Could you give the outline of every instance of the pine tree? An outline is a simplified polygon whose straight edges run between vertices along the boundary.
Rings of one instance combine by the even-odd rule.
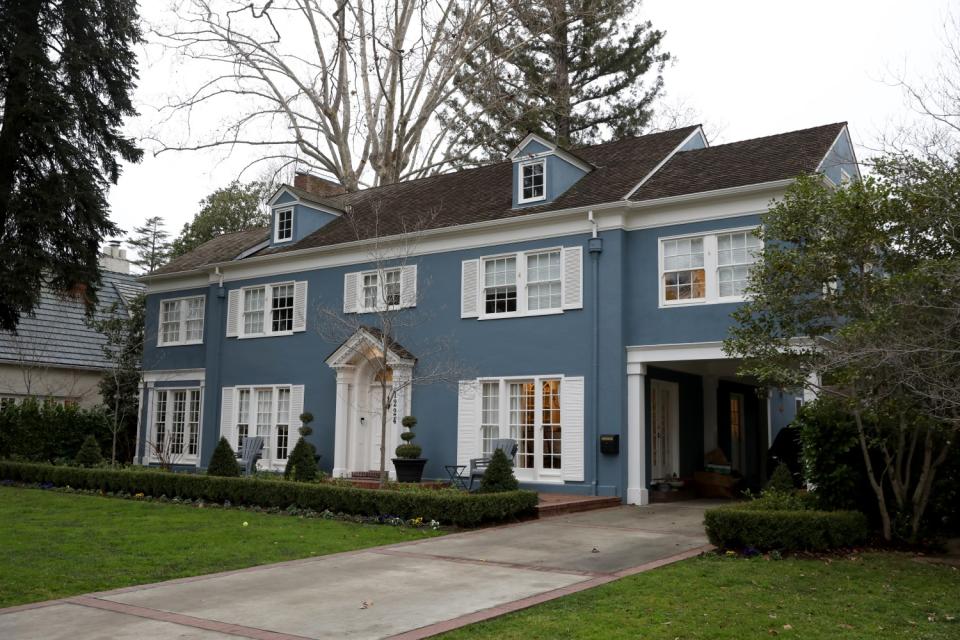
[[[82,444],[76,456],[75,461],[78,464],[85,467],[90,467],[95,466],[101,463],[103,459],[99,444],[93,435],[88,435]]]
[[[234,451],[225,437],[221,437],[211,457],[207,470],[207,474],[212,476],[237,477],[240,475],[240,468],[235,455]]]
[[[135,45],[142,41],[135,0],[21,0],[0,2],[0,257],[0,329],[14,330],[22,313],[29,313],[38,303],[42,286],[82,295],[90,310],[95,308],[99,274],[99,248],[103,239],[118,232],[110,220],[106,190],[120,175],[120,161],[138,162],[143,152],[122,132],[123,118],[136,114],[130,97],[137,77]]]
[[[246,183],[235,181],[226,187],[216,190],[200,202],[201,209],[195,216],[192,222],[185,224],[180,234],[172,243],[171,258],[185,254],[218,235],[261,227],[269,224],[269,216],[263,209],[263,200],[270,187],[263,182],[257,181]]]
[[[489,24],[487,42],[468,60],[454,81],[458,92],[448,105],[443,121],[458,133],[458,149],[461,155],[478,159],[501,158],[527,133],[534,132],[565,147],[588,144],[640,134],[652,115],[652,104],[663,88],[660,73],[671,56],[660,49],[665,32],[653,29],[649,21],[632,20],[640,0],[551,0],[535,3],[518,0],[498,0],[502,5],[497,22]]]
[[[482,493],[494,493],[499,492],[514,491],[519,488],[519,484],[513,473],[512,466],[504,451],[498,448],[494,451],[490,461],[482,477],[479,491]]]
[[[316,458],[316,451],[313,445],[301,437],[290,454],[285,468],[284,477],[287,479],[292,479],[299,482],[311,482],[315,480],[318,473]]]
[[[170,234],[164,229],[163,217],[155,216],[146,220],[144,225],[134,228],[133,232],[135,235],[127,239],[127,244],[136,249],[138,254],[138,259],[131,261],[135,264],[150,273],[167,262],[170,256],[170,243],[166,241]]]

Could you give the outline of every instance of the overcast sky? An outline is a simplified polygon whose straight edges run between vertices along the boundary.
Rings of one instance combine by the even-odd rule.
[[[914,78],[933,73],[943,40],[942,23],[949,9],[960,10],[958,0],[810,0],[790,3],[767,0],[645,0],[641,14],[666,31],[665,46],[677,59],[664,75],[668,102],[695,109],[717,134],[716,144],[838,121],[849,121],[855,142],[872,148],[884,129],[910,116],[900,90],[885,83],[901,71]],[[114,219],[126,232],[152,215],[162,216],[173,236],[197,212],[199,200],[213,190],[230,182],[254,156],[246,149],[225,157],[224,152],[178,152],[155,156],[148,150],[141,164],[127,167],[110,196]],[[132,135],[146,135],[158,122],[156,110],[174,88],[190,83],[190,65],[160,57],[155,49],[144,49],[141,65],[141,82],[136,96],[142,116],[128,125]],[[162,19],[161,2],[141,2],[147,20]],[[257,178],[256,170],[243,178]]]

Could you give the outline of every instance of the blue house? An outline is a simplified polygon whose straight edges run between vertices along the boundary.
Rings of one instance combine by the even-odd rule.
[[[767,472],[764,455],[777,432],[792,419],[799,399],[787,390],[765,389],[737,374],[738,362],[726,357],[721,347],[759,246],[752,233],[761,215],[800,173],[819,173],[834,185],[859,176],[847,126],[841,123],[710,147],[700,127],[688,127],[578,149],[566,149],[529,134],[502,163],[349,193],[322,179],[303,174],[273,194],[271,227],[220,236],[147,276],[147,322],[139,462],[155,464],[159,444],[170,463],[205,468],[221,434],[236,447],[243,435],[265,435],[264,469],[283,469],[305,410],[315,415],[312,439],[327,473],[347,477],[379,468],[381,373],[357,355],[382,348],[373,315],[384,306],[399,310],[386,378],[399,392],[389,412],[388,456],[400,441],[400,416],[415,414],[428,478],[447,478],[443,467],[483,455],[498,437],[518,440],[516,474],[524,486],[544,491],[621,497],[626,503],[645,504],[661,480],[691,477],[717,448],[748,481],[760,482]],[[419,385],[418,372],[431,370],[443,359],[457,363],[457,380]],[[357,327],[353,333],[333,340],[328,329],[337,324]]]

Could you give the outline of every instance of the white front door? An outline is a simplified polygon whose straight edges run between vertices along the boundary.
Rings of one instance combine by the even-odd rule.
[[[650,380],[650,387],[651,461],[652,479],[655,483],[658,480],[667,479],[679,474],[679,441],[678,400],[679,392],[677,384],[658,380]]]
[[[380,446],[382,435],[382,426],[381,421],[383,401],[383,390],[380,383],[373,383],[369,389],[366,415],[367,429],[369,436],[368,456],[369,464],[366,470],[380,470]],[[386,453],[386,466],[388,470],[392,469],[391,459],[394,453],[388,448],[391,441],[391,432],[393,425],[388,422],[387,427],[387,437],[388,449]],[[391,386],[387,385],[386,391],[388,399],[391,392]],[[388,414],[388,421],[392,418]]]

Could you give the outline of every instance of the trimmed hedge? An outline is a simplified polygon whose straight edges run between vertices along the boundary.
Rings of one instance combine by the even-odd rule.
[[[90,469],[0,460],[0,479],[28,483],[38,483],[108,492],[124,491],[159,497],[189,499],[236,505],[285,508],[292,506],[320,511],[370,516],[392,516],[406,519],[421,518],[459,526],[474,526],[486,522],[503,521],[534,512],[538,495],[530,490],[493,494],[473,494],[451,491],[413,491],[373,490],[314,483],[302,483],[254,478],[234,478],[134,469]]]
[[[759,551],[779,550],[784,551],[819,551],[856,546],[866,542],[870,533],[866,516],[860,512],[848,511],[792,510],[772,509],[760,499],[752,502],[729,505],[707,510],[704,520],[708,537],[711,543],[720,548],[731,549],[753,548]]]

